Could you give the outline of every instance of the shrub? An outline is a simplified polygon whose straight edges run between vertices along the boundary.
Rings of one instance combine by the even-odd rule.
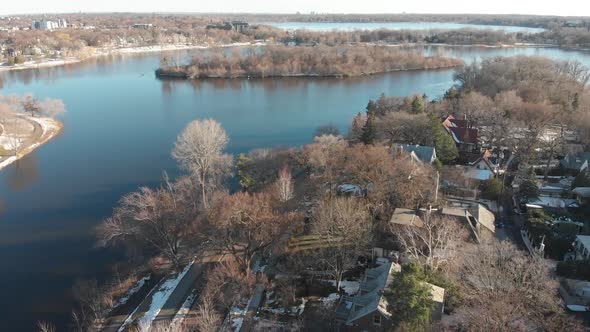
[[[586,280],[590,280],[590,260],[577,260],[575,261],[570,261],[558,262],[556,270],[557,275],[568,278]]]

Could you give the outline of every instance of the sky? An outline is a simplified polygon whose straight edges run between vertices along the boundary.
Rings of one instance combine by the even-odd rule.
[[[471,13],[496,14],[522,14],[576,16],[590,16],[590,0],[408,0],[292,0],[288,1],[278,0],[225,0],[219,1],[205,0],[51,0],[2,0],[0,7],[0,15],[15,14],[63,13],[80,12],[186,12],[203,13],[207,12],[226,13],[293,13],[297,12],[306,13],[313,11],[320,13]]]

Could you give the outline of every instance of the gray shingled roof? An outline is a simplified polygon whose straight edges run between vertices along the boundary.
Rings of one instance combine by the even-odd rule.
[[[418,159],[426,163],[432,163],[436,158],[436,151],[434,147],[426,146],[415,145],[403,144],[399,144],[398,147],[409,153],[413,152]]]

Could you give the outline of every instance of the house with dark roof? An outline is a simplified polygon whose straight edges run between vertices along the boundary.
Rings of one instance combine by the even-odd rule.
[[[390,286],[396,273],[401,271],[401,266],[391,262],[387,262],[374,268],[367,269],[363,278],[360,283],[358,295],[352,296],[347,296],[341,299],[336,309],[336,331],[341,332],[363,331],[380,332],[391,331],[393,324],[392,313],[388,311],[389,304],[384,294],[385,290]],[[445,289],[425,282],[423,283],[431,288],[431,294],[434,305],[433,312],[431,316],[433,320],[441,319],[444,307],[444,297]]]
[[[393,277],[393,272],[397,272],[401,271],[401,267],[395,263],[389,262],[371,269],[367,269],[360,285],[358,294],[350,297],[346,296],[341,300],[336,309],[336,313],[337,331],[343,332],[348,331],[373,331],[378,332],[391,330],[393,324],[392,315],[388,310],[388,302],[384,295],[384,290],[391,284]]]
[[[401,151],[404,151],[410,154],[410,155],[414,160],[429,164],[433,163],[437,159],[436,150],[434,147],[417,145],[405,144],[399,144],[395,147]]]
[[[560,166],[564,171],[572,173],[577,173],[583,171],[589,171],[590,156],[590,152],[577,152],[575,153],[568,153],[560,162]]]
[[[443,122],[443,126],[446,130],[452,137],[460,152],[465,152],[470,153],[477,152],[478,146],[478,130],[474,128],[469,128],[466,120],[462,120],[456,119],[453,115],[449,115]]]
[[[590,187],[577,187],[572,190],[572,192],[576,198],[577,204],[580,206],[584,206],[589,204],[590,202]]]

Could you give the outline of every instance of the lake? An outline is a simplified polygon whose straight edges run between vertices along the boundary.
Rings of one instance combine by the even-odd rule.
[[[73,301],[69,290],[76,279],[93,278],[102,279],[114,273],[113,264],[125,262],[125,254],[116,250],[96,248],[93,233],[95,225],[109,215],[120,196],[142,185],[157,185],[164,169],[173,176],[179,173],[170,155],[176,136],[192,119],[213,118],[221,122],[230,137],[229,152],[236,153],[264,147],[295,146],[310,142],[315,128],[331,123],[346,131],[351,119],[356,113],[364,111],[368,100],[382,94],[401,96],[416,93],[425,93],[431,97],[440,97],[452,84],[452,70],[402,72],[347,79],[315,79],[297,78],[250,80],[161,81],[154,78],[154,71],[159,65],[160,54],[151,54],[96,59],[83,63],[59,67],[0,73],[0,94],[33,92],[39,98],[62,98],[69,111],[62,118],[66,128],[63,133],[25,158],[0,172],[0,321],[5,331],[32,331],[38,319],[54,321],[61,332],[69,319]],[[492,56],[522,54],[548,56],[560,59],[578,59],[590,67],[590,54],[556,49],[509,48],[464,48],[428,47],[426,53],[440,53],[460,57],[468,61]]]
[[[338,30],[342,31],[363,30],[376,30],[380,29],[399,30],[452,30],[463,29],[494,30],[498,31],[501,30],[510,33],[522,32],[525,33],[536,33],[545,31],[541,28],[536,28],[513,26],[483,25],[454,23],[446,22],[385,22],[363,23],[337,22],[267,22],[262,24],[270,25],[281,29],[290,30],[304,29],[314,31],[327,31]]]

